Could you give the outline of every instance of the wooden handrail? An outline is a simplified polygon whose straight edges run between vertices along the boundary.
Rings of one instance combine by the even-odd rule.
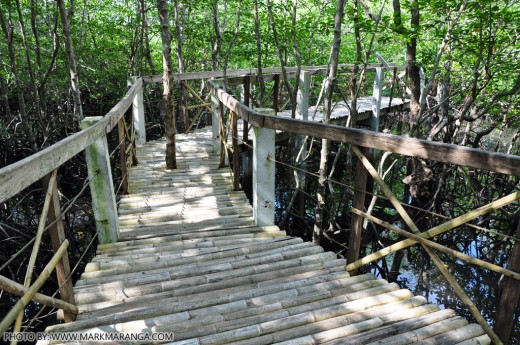
[[[142,79],[138,78],[122,99],[104,116],[102,120],[89,128],[69,136],[37,153],[1,169],[0,170],[0,202],[7,200],[60,166],[110,131],[115,127],[128,108],[132,105],[132,101],[137,92],[143,85]]]
[[[223,104],[232,111],[236,112],[240,117],[256,127],[267,128],[332,140],[355,145],[396,153],[401,155],[414,157],[496,172],[520,177],[520,156],[493,152],[457,145],[406,137],[360,129],[344,127],[336,125],[304,121],[281,117],[263,115],[247,107],[223,90],[213,80],[207,83],[211,88],[216,90],[216,95]]]
[[[224,71],[205,71],[199,72],[177,73],[172,74],[172,81],[182,81],[198,79],[223,78],[224,76],[229,77],[255,76],[259,74],[259,73],[257,68],[247,68],[245,69],[227,70],[225,74]],[[322,65],[318,66],[302,66],[301,71],[309,71],[313,74],[326,74],[328,67],[327,65]],[[142,78],[145,83],[157,83],[162,82],[162,75],[154,75],[152,76],[143,76]],[[281,74],[283,69],[275,67],[273,68],[262,68],[262,74],[264,75]],[[340,64],[339,69],[340,73],[349,72],[353,71],[354,65],[352,64]],[[375,63],[371,64],[367,64],[366,71],[375,71],[376,68],[386,68],[380,63]],[[405,66],[393,64],[389,64],[389,69],[391,70],[395,69],[402,70],[406,68]],[[286,72],[291,75],[295,75],[297,71],[297,67],[286,67]]]

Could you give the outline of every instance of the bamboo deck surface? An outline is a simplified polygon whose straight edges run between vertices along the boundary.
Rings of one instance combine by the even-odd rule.
[[[47,332],[103,333],[108,332],[133,333],[169,332],[174,334],[174,345],[233,344],[409,344],[489,344],[489,339],[478,325],[470,324],[451,310],[444,310],[407,290],[369,274],[350,277],[345,270],[345,261],[311,243],[287,236],[275,226],[259,227],[254,225],[251,208],[244,193],[232,191],[232,177],[228,168],[218,169],[219,158],[211,152],[211,133],[204,128],[191,135],[177,135],[178,170],[164,170],[164,141],[150,142],[138,149],[139,165],[130,169],[130,194],[122,197],[119,204],[120,242],[98,246],[97,256],[87,266],[75,288],[75,297],[81,313],[73,323],[49,326]]]

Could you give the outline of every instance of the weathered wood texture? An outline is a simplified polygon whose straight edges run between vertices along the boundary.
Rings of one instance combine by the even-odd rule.
[[[0,203],[15,195],[33,183],[36,182],[63,164],[110,131],[115,127],[120,119],[132,104],[134,96],[141,89],[143,84],[140,77],[132,86],[122,100],[118,103],[95,125],[87,129],[67,137],[55,144],[37,153],[4,168],[0,169]]]
[[[232,176],[228,169],[218,169],[219,159],[212,151],[212,135],[210,129],[186,135],[178,135],[178,170],[164,170],[164,141],[150,142],[138,149],[139,166],[130,168],[130,186],[133,193],[122,197],[119,209],[121,237],[119,242],[99,246],[96,257],[87,266],[75,288],[75,296],[81,313],[75,322],[48,327],[47,332],[70,331],[85,333],[119,332],[124,333],[170,332],[174,337],[173,344],[260,344],[285,343],[289,344],[348,343],[355,344],[382,341],[389,336],[419,334],[423,341],[449,333],[461,341],[478,339],[483,333],[479,326],[471,325],[471,333],[466,332],[468,322],[449,310],[441,311],[422,297],[414,297],[411,292],[368,274],[351,277],[345,270],[345,261],[311,243],[289,237],[275,226],[259,227],[254,225],[251,208],[243,191],[233,191]]]
[[[213,82],[209,81],[210,88],[216,89],[217,96],[226,107],[236,112],[240,117],[256,127],[267,128],[317,137],[384,151],[388,151],[402,155],[410,156],[468,167],[482,169],[516,176],[520,176],[520,156],[492,152],[461,146],[406,137],[354,128],[349,128],[320,123],[314,123],[279,117],[267,116],[254,111],[243,105]]]

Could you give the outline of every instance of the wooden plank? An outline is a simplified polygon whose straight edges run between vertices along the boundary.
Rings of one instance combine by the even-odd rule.
[[[401,155],[414,157],[496,172],[520,177],[520,156],[504,154],[456,145],[400,136],[384,133],[379,133],[361,129],[343,127],[329,124],[315,123],[286,118],[267,116],[246,107],[220,88],[213,82],[209,80],[210,87],[217,89],[217,95],[226,107],[234,111],[241,117],[256,127],[263,127],[337,141],[385,151],[393,152]]]
[[[109,111],[96,125],[67,137],[55,144],[37,153],[1,169],[0,170],[0,202],[7,200],[54,170],[85,149],[99,138],[112,130],[126,111],[132,104],[133,98],[137,92],[142,86],[142,80],[140,77],[130,89],[120,102]]]

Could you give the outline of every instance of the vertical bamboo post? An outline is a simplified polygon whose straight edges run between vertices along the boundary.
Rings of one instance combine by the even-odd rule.
[[[349,237],[349,245],[347,255],[347,264],[354,262],[359,259],[359,257],[362,239],[363,223],[363,217],[362,217],[352,212],[351,221],[351,229]],[[353,208],[362,210],[365,206],[366,189],[367,181],[367,172],[360,160],[357,160],[355,183],[355,187],[353,199]],[[361,148],[364,154],[367,154],[367,148]],[[351,273],[355,275],[355,271]]]
[[[244,92],[243,104],[249,107],[250,105],[250,96],[251,80],[250,76],[246,76],[245,75],[243,84]],[[245,120],[243,120],[243,142],[247,142],[248,140],[248,132],[249,134],[248,122]]]
[[[375,73],[375,77],[373,91],[373,98],[372,113],[370,121],[370,127],[372,131],[379,131],[379,123],[381,111],[382,94],[383,82],[383,71],[384,71],[382,67],[377,67]]]
[[[218,110],[219,125],[220,151],[220,159],[219,168],[222,168],[226,166],[226,159],[228,155],[226,145],[228,137],[228,133],[226,131],[226,126],[224,120],[225,111],[223,103],[219,101]]]
[[[99,243],[112,243],[117,241],[119,236],[119,228],[118,217],[113,184],[108,147],[106,136],[104,136],[85,149],[92,201]],[[87,128],[98,122],[103,117],[86,117],[81,123],[81,129]]]
[[[183,81],[179,81],[180,95],[180,112],[182,117],[184,128],[183,127],[184,133],[187,133],[189,128],[189,122],[188,115],[187,102],[186,91],[185,82]]]
[[[122,117],[118,123],[118,137],[119,143],[120,161],[122,181],[122,189],[124,194],[128,194],[128,181],[127,170],[126,149],[126,145],[125,126],[124,117]]]
[[[146,143],[146,139],[145,116],[144,112],[143,91],[143,85],[141,81],[141,86],[138,90],[133,100],[132,112],[133,124],[137,135],[136,139],[138,144],[142,145]],[[135,77],[131,77],[129,80],[129,84],[131,85],[139,78]]]
[[[280,90],[280,76],[281,75],[278,74],[274,75],[274,80],[273,99],[273,108],[275,111],[276,114],[279,110],[279,102],[278,98]]]
[[[424,91],[425,91],[425,73],[423,68],[420,68],[419,72],[420,78],[420,88],[421,92],[420,96],[420,100],[419,102],[422,109],[426,103],[426,95]]]
[[[253,176],[252,180],[253,186],[253,215],[255,222],[258,226],[266,226],[274,224],[275,212],[275,163],[274,159],[275,155],[275,130],[266,128],[261,128],[253,127]]]
[[[308,121],[309,95],[310,85],[311,79],[311,75],[309,71],[301,71],[299,78],[299,85],[296,102],[296,107],[295,118],[299,120]],[[295,163],[301,170],[295,170],[294,172],[296,183],[296,189],[303,190],[305,189],[306,181],[306,173],[305,175],[306,165],[303,161],[307,155],[307,149],[305,136],[301,134],[296,134],[293,154]],[[299,212],[302,217],[305,209],[305,196],[303,193],[299,193],[298,201],[299,205]]]
[[[237,115],[235,112],[231,111],[232,131],[232,138],[233,160],[233,187],[235,191],[240,190],[239,179],[239,163],[238,140],[238,136]]]
[[[59,249],[66,240],[65,229],[61,215],[61,205],[57,182],[53,185],[52,196],[48,214],[48,221],[50,225],[49,233],[50,237],[52,250],[57,253]],[[69,279],[71,272],[68,256],[66,252],[56,266],[57,281],[60,288],[60,298],[64,301],[69,303],[75,306],[75,301],[73,287],[71,279]],[[71,322],[75,320],[76,316],[74,313],[64,310],[64,318],[65,322]],[[50,177],[44,178],[44,185],[48,185]]]
[[[40,246],[41,241],[46,222],[50,204],[52,196],[52,191],[56,182],[57,170],[54,170],[51,175],[46,191],[44,203],[41,215],[40,216],[37,230],[33,247],[29,261],[27,267],[26,275],[24,281],[24,286],[30,288],[31,284],[34,266],[35,265]],[[23,309],[15,316],[16,321],[13,332],[19,332],[23,319],[24,314]]]
[[[136,133],[134,124],[132,121],[130,138],[131,144],[131,165],[134,166],[138,165],[136,142]]]
[[[212,117],[212,133],[213,153],[220,154],[220,137],[219,122],[220,124],[219,115],[219,108],[220,102],[217,96],[217,90],[213,89],[211,92]]]

